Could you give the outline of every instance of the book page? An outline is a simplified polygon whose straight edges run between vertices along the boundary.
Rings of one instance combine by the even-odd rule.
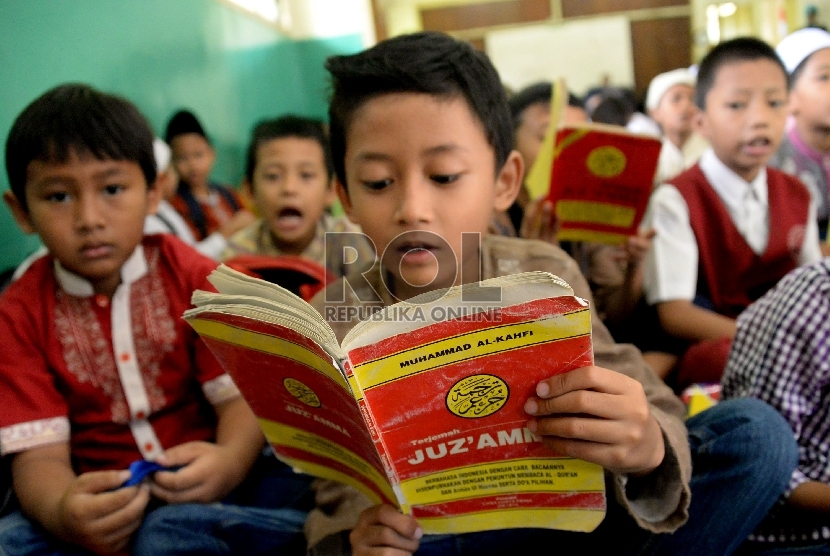
[[[522,408],[540,380],[592,363],[590,312],[586,304],[548,274],[546,289],[539,276],[508,279],[504,294],[505,304],[497,309],[414,327],[388,320],[385,325],[400,332],[372,343],[359,333],[348,346],[349,364],[346,370],[353,390],[357,393],[385,466],[391,473],[401,509],[417,518],[426,533],[458,533],[510,527],[540,527],[591,532],[605,517],[605,476],[601,466],[551,453],[525,426],[529,418]],[[507,304],[517,297],[533,297],[541,293],[543,297]],[[367,326],[368,337],[377,334]],[[394,310],[385,315],[394,320]],[[454,291],[444,299],[453,300]]]

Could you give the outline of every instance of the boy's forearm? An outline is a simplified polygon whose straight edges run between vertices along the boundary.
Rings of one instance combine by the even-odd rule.
[[[826,513],[830,513],[830,485],[815,481],[809,481],[797,486],[788,499],[788,504],[805,510]]]
[[[218,416],[216,440],[217,445],[232,451],[235,455],[235,459],[242,474],[239,478],[240,482],[252,466],[265,444],[265,438],[252,411],[241,396],[215,407]]]
[[[60,516],[60,506],[62,498],[75,480],[76,476],[71,466],[69,444],[58,444],[22,452],[14,457],[11,464],[14,490],[23,512],[55,536],[69,540]]]
[[[733,338],[736,330],[735,320],[695,305],[691,301],[683,300],[673,300],[656,304],[661,327],[669,334],[676,337],[693,341],[714,340],[726,337]]]

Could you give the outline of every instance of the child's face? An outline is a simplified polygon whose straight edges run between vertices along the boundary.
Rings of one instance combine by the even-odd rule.
[[[799,122],[811,128],[830,131],[830,47],[815,52],[808,58],[800,75],[795,82],[790,95],[790,108],[791,112]]]
[[[706,108],[698,113],[695,124],[699,132],[708,140],[719,159],[741,177],[748,181],[752,180],[775,152],[783,136],[787,113],[787,79],[782,70],[776,63],[766,58],[750,61],[740,61],[724,64],[717,72],[713,86],[706,95]]]
[[[268,226],[277,247],[288,254],[300,255],[314,238],[317,224],[324,210],[335,199],[325,164],[324,153],[321,146],[316,140],[296,137],[286,137],[272,140],[258,146],[252,186],[255,203]]]
[[[522,156],[526,171],[532,166],[541,148],[550,120],[550,103],[538,102],[529,106],[522,112],[520,124],[515,133],[515,148]]]
[[[685,84],[672,85],[664,94],[651,114],[652,118],[660,125],[664,133],[669,135],[680,134],[687,134],[691,132],[696,108],[694,102],[694,88]]]
[[[215,152],[207,140],[197,133],[186,133],[173,138],[170,145],[172,150],[174,167],[180,178],[192,187],[200,188],[207,187],[210,175],[215,159]]]
[[[348,190],[340,188],[341,200],[348,214],[373,241],[392,277],[395,296],[404,300],[419,288],[436,289],[461,284],[462,273],[456,262],[460,262],[466,280],[478,275],[479,256],[478,249],[461,250],[462,232],[486,233],[494,210],[506,210],[517,194],[522,173],[522,158],[514,150],[500,171],[496,172],[494,150],[488,142],[482,125],[462,97],[439,98],[426,94],[401,93],[382,95],[367,102],[355,112],[346,136],[345,168]],[[416,232],[402,237],[403,232]]]
[[[133,161],[100,160],[87,153],[79,154],[72,151],[67,163],[33,161],[28,165],[25,190],[28,213],[11,195],[6,198],[21,228],[28,233],[37,233],[50,252],[68,270],[90,281],[97,293],[112,295],[120,282],[120,268],[142,240],[145,216],[154,212],[158,203],[158,192],[154,189],[149,189],[140,166]]]

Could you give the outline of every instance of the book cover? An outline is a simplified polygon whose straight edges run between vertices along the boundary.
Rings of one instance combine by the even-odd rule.
[[[551,453],[525,426],[528,419],[522,407],[541,379],[592,363],[590,312],[586,302],[574,296],[565,283],[546,273],[529,273],[484,282],[480,285],[506,287],[502,303],[472,315],[459,310],[460,288],[391,306],[356,326],[340,345],[296,300],[279,302],[283,294],[275,285],[261,286],[244,276],[245,288],[228,292],[221,281],[212,280],[219,294],[200,292],[193,296],[197,307],[184,314],[248,400],[277,456],[301,471],[352,485],[378,503],[389,503],[416,517],[426,533],[456,533],[515,527],[540,527],[590,532],[605,518],[605,474],[600,466]],[[406,322],[395,317],[404,306],[411,313]],[[250,299],[256,290],[273,300]]]
[[[660,140],[650,136],[631,133],[621,127],[596,124],[560,127],[556,132],[547,198],[552,202],[560,222],[559,239],[617,244],[622,243],[630,236],[635,235],[645,212],[652,189],[661,146]]]

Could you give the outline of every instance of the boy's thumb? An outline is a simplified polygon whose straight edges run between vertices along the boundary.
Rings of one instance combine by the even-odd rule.
[[[89,472],[79,476],[77,486],[79,491],[91,494],[96,494],[111,490],[120,487],[131,475],[129,470],[110,470],[112,471]]]

